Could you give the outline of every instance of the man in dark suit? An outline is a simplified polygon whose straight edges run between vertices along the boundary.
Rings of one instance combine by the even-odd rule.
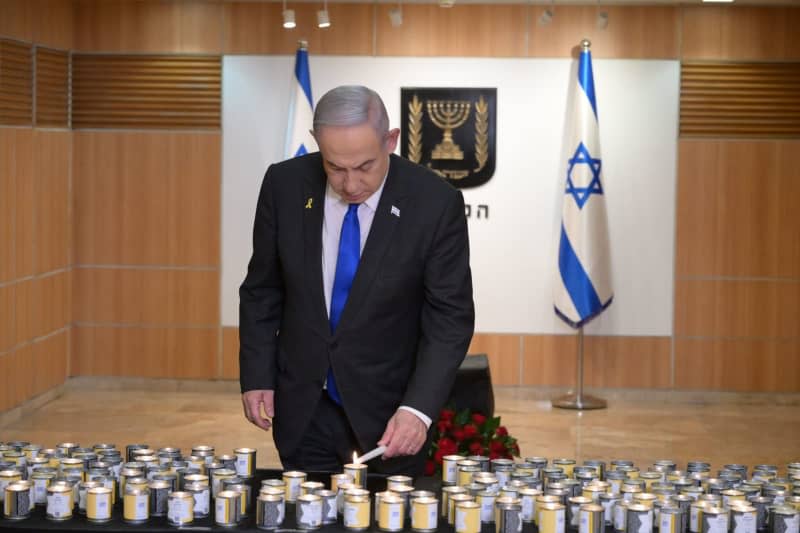
[[[369,463],[375,472],[420,474],[424,465],[428,430],[448,395],[472,337],[474,318],[467,228],[462,194],[432,172],[393,154],[400,130],[390,129],[385,106],[375,91],[357,85],[334,88],[320,99],[315,111],[313,133],[321,151],[269,166],[261,188],[254,222],[253,253],[240,293],[240,378],[244,411],[249,421],[266,430],[274,424],[274,437],[284,468],[339,472],[343,463],[351,462],[353,451],[366,452],[379,444],[387,446],[383,458]]]

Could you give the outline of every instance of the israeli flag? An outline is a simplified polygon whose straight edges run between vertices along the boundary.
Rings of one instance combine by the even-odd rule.
[[[596,98],[588,40],[583,41],[579,62],[577,79],[574,88],[574,103],[572,127],[567,145],[568,149],[558,261],[558,273],[555,285],[554,304],[556,314],[574,328],[579,328],[598,315],[611,304],[613,297],[611,282],[609,242],[603,180]]]
[[[291,92],[285,150],[285,158],[290,158],[300,156],[317,150],[317,145],[309,131],[313,125],[313,104],[307,46],[305,42],[301,41],[296,52],[295,69],[293,84],[295,89]]]

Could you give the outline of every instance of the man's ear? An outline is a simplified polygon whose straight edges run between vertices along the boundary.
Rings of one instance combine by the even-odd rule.
[[[388,153],[393,153],[396,149],[400,133],[400,128],[395,128],[390,130],[386,133],[385,140],[385,146]]]

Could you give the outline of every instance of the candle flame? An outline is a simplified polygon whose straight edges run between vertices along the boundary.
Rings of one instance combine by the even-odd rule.
[[[353,463],[356,464],[360,464],[360,462],[358,459],[357,451],[356,453],[354,450],[353,455]]]

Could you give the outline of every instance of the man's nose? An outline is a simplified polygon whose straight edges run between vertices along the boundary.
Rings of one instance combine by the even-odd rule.
[[[357,185],[357,180],[353,179],[353,178],[349,171],[346,171],[344,180],[343,185],[344,189],[348,194],[352,194],[356,192],[358,184]]]

